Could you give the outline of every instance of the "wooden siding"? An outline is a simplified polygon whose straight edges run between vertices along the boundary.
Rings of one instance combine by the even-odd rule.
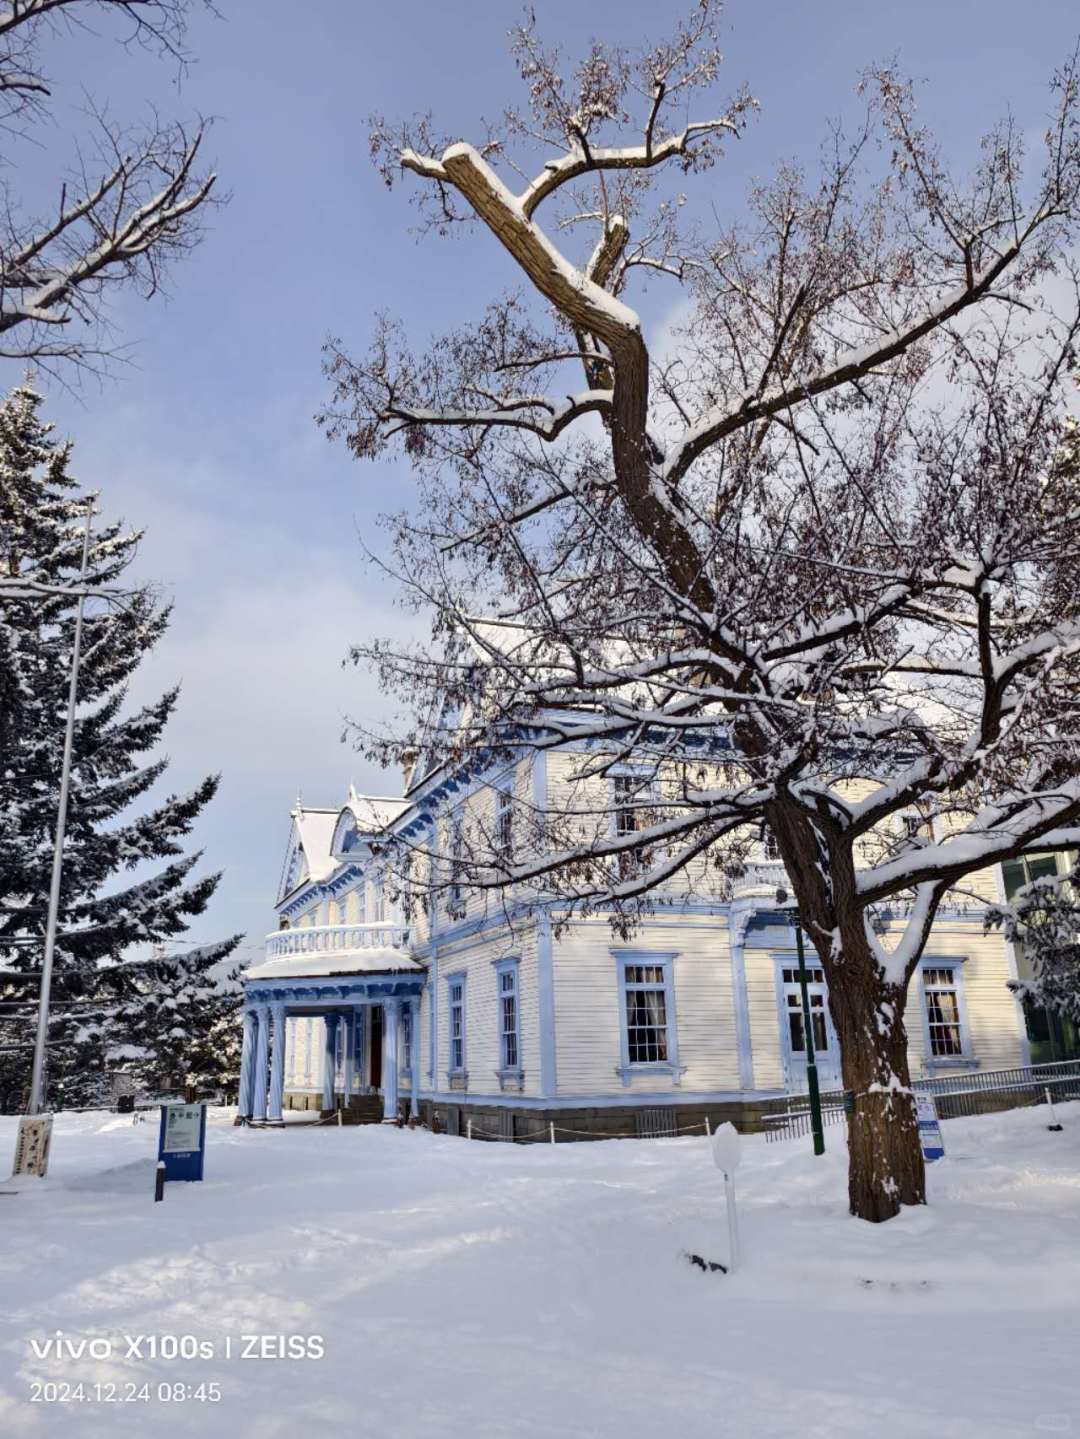
[[[556,1062],[559,1096],[590,1095],[630,1096],[636,1091],[735,1090],[739,1087],[735,1012],[726,922],[718,917],[690,915],[644,923],[629,943],[615,939],[605,918],[576,923],[568,934],[552,940],[556,1026]],[[618,1071],[621,1061],[618,967],[612,950],[677,953],[673,963],[674,996],[680,1066],[686,1066],[678,1085],[672,1075],[643,1072],[624,1085]]]
[[[498,1095],[500,1090],[499,1013],[495,961],[515,957],[518,961],[518,988],[520,1061],[524,1074],[523,1095],[540,1095],[540,1031],[538,998],[536,925],[533,920],[523,920],[512,930],[502,927],[492,935],[474,937],[438,947],[437,979],[433,963],[429,962],[429,976],[436,987],[437,1064],[433,1082],[428,1080],[430,1033],[430,994],[426,991],[421,1009],[423,1085],[443,1092],[448,1088],[449,1040],[448,974],[465,975],[465,1065],[468,1078],[467,1093],[474,1096]]]
[[[745,953],[745,966],[754,1087],[758,1089],[776,1089],[785,1087],[786,1083],[777,996],[775,954],[781,952],[747,946]]]

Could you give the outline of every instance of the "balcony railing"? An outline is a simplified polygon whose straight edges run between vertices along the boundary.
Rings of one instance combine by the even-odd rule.
[[[371,948],[386,947],[405,949],[407,934],[403,925],[396,923],[372,923],[301,927],[274,931],[266,937],[266,960],[300,955],[336,952],[355,952]]]
[[[744,874],[732,882],[732,891],[733,897],[749,893],[768,893],[772,897],[778,888],[784,888],[790,895],[791,887],[783,863],[779,861],[762,861],[748,864]]]

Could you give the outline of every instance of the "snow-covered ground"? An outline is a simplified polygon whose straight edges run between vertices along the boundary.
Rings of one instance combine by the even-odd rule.
[[[828,1130],[829,1155],[815,1161],[806,1142],[744,1141],[739,1193],[745,1265],[735,1277],[702,1273],[681,1256],[687,1249],[727,1257],[722,1185],[703,1138],[521,1148],[376,1127],[237,1131],[227,1111],[212,1112],[205,1182],[169,1185],[164,1204],[151,1201],[157,1126],[101,1114],[57,1118],[50,1176],[0,1198],[0,1435],[44,1435],[354,1436],[358,1439],[646,1439],[727,1435],[963,1439],[1080,1433],[1077,1326],[1080,1315],[1080,1104],[1062,1106],[1063,1133],[1048,1133],[1043,1110],[945,1124],[948,1157],[930,1171],[931,1205],[874,1228],[846,1216],[841,1132]],[[323,1358],[240,1358],[244,1335],[321,1336]],[[60,1331],[74,1343],[94,1337],[113,1357],[37,1359],[32,1350]],[[193,1335],[214,1357],[149,1358],[149,1337]],[[83,1386],[83,1401],[30,1402],[34,1380]],[[159,1397],[158,1385],[220,1386],[220,1401]],[[13,1152],[15,1120],[0,1120],[0,1156]],[[143,1337],[143,1357],[125,1358],[126,1336]]]

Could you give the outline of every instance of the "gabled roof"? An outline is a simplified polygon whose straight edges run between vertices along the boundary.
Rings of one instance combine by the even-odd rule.
[[[404,798],[359,795],[351,785],[346,808],[350,810],[355,818],[358,831],[364,834],[375,834],[381,832],[409,806],[409,801]]]
[[[303,807],[298,804],[290,813],[292,825],[278,896],[278,903],[302,884],[308,882],[319,882],[327,878],[337,866],[331,852],[331,844],[338,811]]]
[[[337,812],[331,836],[330,847],[335,864],[341,864],[351,852],[365,849],[369,841],[383,832],[409,805],[409,801],[395,797],[361,796],[350,786],[348,802]]]

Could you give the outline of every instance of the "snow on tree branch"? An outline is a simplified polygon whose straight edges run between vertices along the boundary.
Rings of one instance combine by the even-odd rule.
[[[898,1125],[883,1096],[906,1090],[906,987],[941,909],[971,907],[977,871],[1030,851],[1080,842],[1080,436],[1068,413],[1080,334],[1080,280],[1073,256],[1080,217],[1080,97],[1075,56],[1050,83],[1056,112],[1034,175],[1011,120],[990,129],[970,176],[954,177],[916,114],[914,91],[890,69],[866,77],[857,121],[828,128],[817,165],[789,165],[752,187],[740,212],[701,234],[675,186],[718,157],[717,55],[705,3],[668,43],[636,58],[614,44],[596,44],[576,66],[541,45],[532,25],[514,37],[528,104],[500,136],[438,135],[431,118],[373,132],[374,157],[389,181],[407,170],[432,229],[470,218],[515,262],[523,289],[507,297],[463,296],[466,323],[416,353],[390,318],[378,319],[367,357],[355,362],[340,340],[327,346],[332,395],[321,422],[365,460],[400,444],[418,480],[416,507],[389,518],[388,552],[371,557],[432,626],[428,643],[363,640],[352,654],[402,706],[398,724],[356,736],[373,761],[423,754],[425,773],[483,781],[480,765],[531,754],[560,776],[543,801],[524,805],[513,863],[464,805],[432,816],[430,885],[503,893],[565,913],[603,912],[618,929],[691,895],[719,904],[771,840],[827,977],[847,1085],[859,1095],[852,1124],[854,1212],[880,1219],[921,1198],[913,1117]],[[683,291],[679,316],[655,339],[634,309],[633,287],[658,268]],[[583,367],[587,388],[565,384],[566,365]],[[687,100],[705,128],[686,131]]]
[[[119,286],[129,286],[149,298],[159,290],[169,264],[199,242],[202,215],[211,203],[215,177],[199,168],[206,126],[152,121],[148,126],[123,128],[91,108],[87,126],[94,148],[80,155],[70,173],[56,178],[56,204],[51,213],[28,213],[10,190],[6,195],[0,265],[0,356],[41,361],[51,369],[60,361],[91,368],[107,357],[108,296]],[[17,138],[32,142],[32,124],[47,119],[43,106],[51,91],[41,68],[41,51],[58,23],[89,31],[95,21],[124,20],[120,41],[154,48],[184,66],[188,0],[30,0],[0,8],[0,119]]]

